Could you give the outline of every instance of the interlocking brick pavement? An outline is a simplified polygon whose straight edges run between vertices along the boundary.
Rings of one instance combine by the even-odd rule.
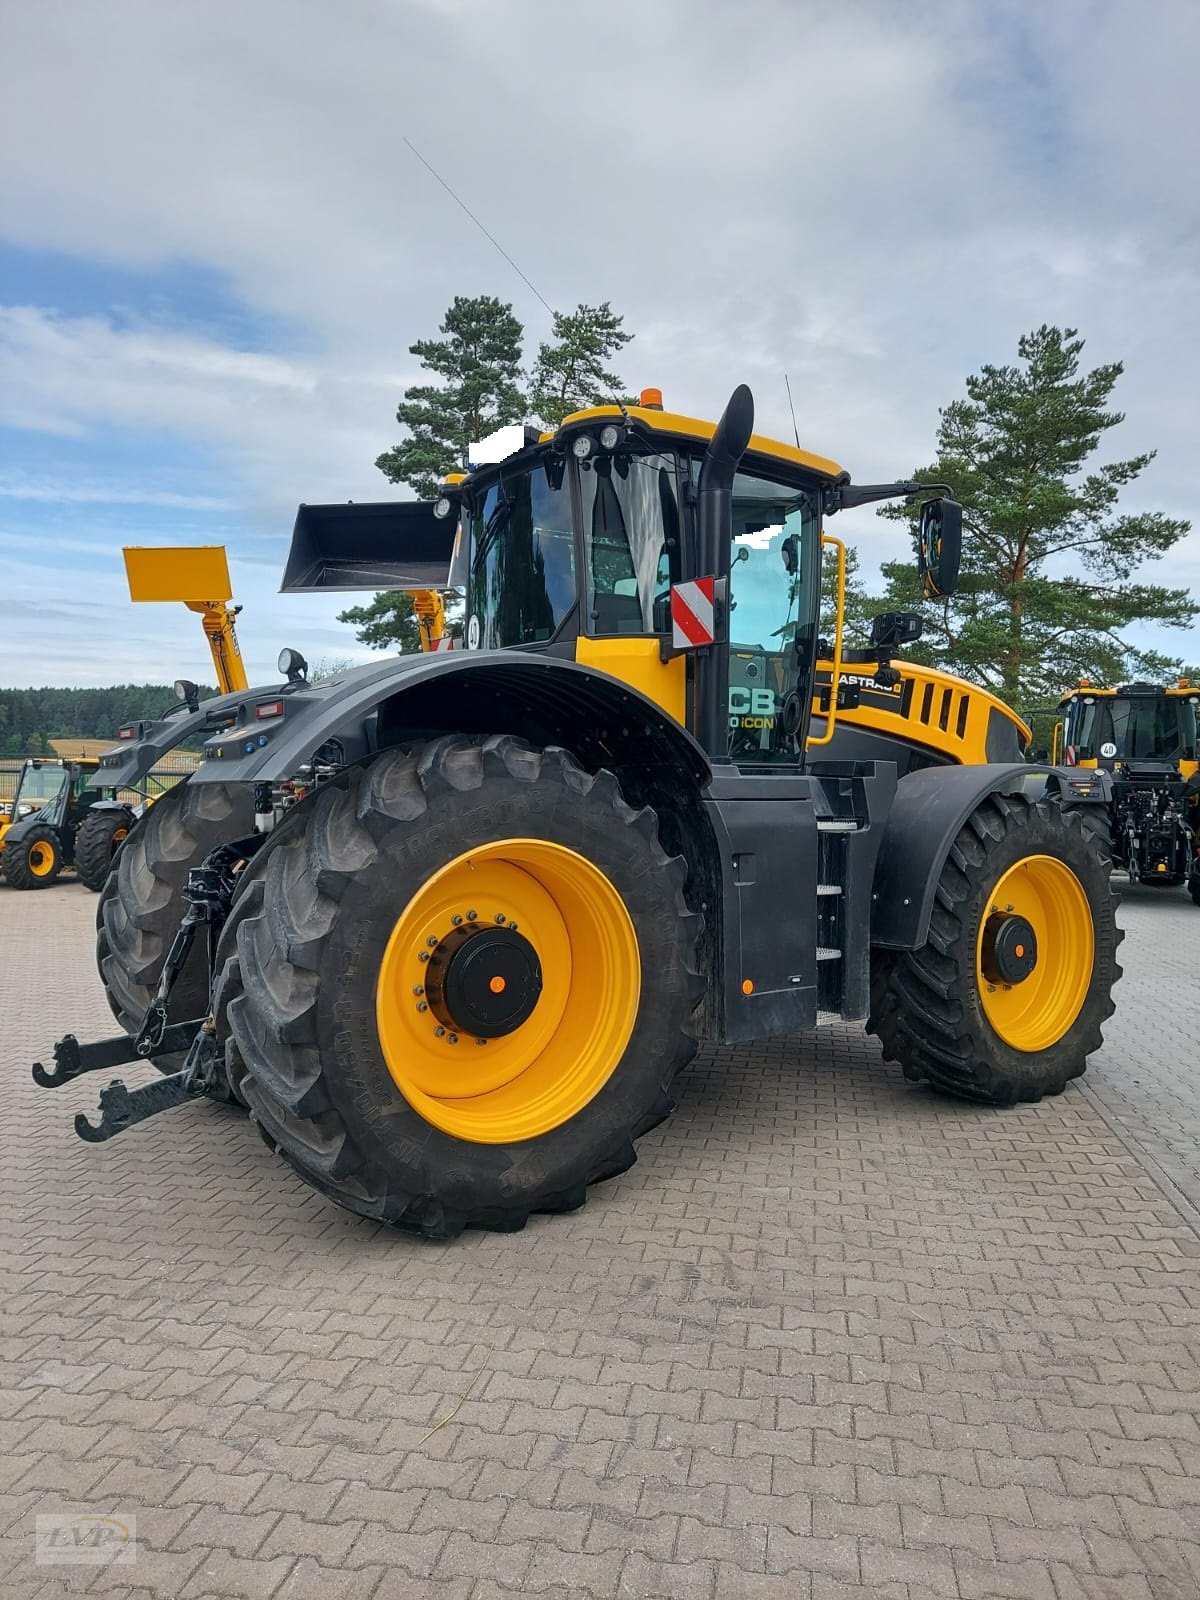
[[[1123,900],[1122,921],[1130,933],[1120,951],[1125,973],[1119,1010],[1107,1027],[1106,1048],[1088,1070],[1087,1087],[1143,1158],[1150,1157],[1159,1176],[1179,1192],[1194,1221],[1200,1225],[1200,961],[1200,911],[1181,887],[1169,890],[1129,882],[1117,875]]]
[[[1121,1009],[1091,1075],[1105,1110],[1076,1087],[1049,1104],[996,1113],[953,1103],[906,1084],[857,1030],[702,1055],[684,1083],[680,1111],[641,1144],[641,1162],[572,1217],[536,1218],[522,1234],[423,1245],[338,1211],[300,1185],[235,1112],[187,1106],[97,1148],[74,1138],[71,1114],[92,1108],[104,1074],[52,1093],[34,1089],[27,1068],[63,1030],[94,1037],[109,1025],[90,957],[92,896],[66,883],[33,895],[0,891],[0,1056],[4,1090],[0,1566],[2,1600],[88,1595],[262,1600],[636,1596],[738,1600],[1019,1596],[1019,1600],[1194,1600],[1200,1589],[1200,1240],[1155,1175],[1184,1187],[1196,1142],[1178,1131],[1197,1108],[1195,908],[1131,896]],[[134,1512],[140,1547],[133,1567],[35,1567],[35,1515]]]

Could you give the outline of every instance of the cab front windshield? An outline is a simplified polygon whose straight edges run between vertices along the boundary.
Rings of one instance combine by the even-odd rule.
[[[464,530],[469,536],[469,551],[463,551],[466,582],[466,644],[470,649],[495,649],[542,643],[551,639],[575,607],[577,595],[570,492],[563,459],[545,458],[532,464],[506,469],[465,514]]]
[[[1175,697],[1143,695],[1102,697],[1077,702],[1067,743],[1075,761],[1114,759],[1125,761],[1174,761],[1195,759],[1197,742],[1196,709],[1192,703]]]
[[[34,807],[39,808],[58,797],[67,779],[65,768],[50,766],[46,767],[29,767],[24,770],[14,802],[14,815],[18,808]]]

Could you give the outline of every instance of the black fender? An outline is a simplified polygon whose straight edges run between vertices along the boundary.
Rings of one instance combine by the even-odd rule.
[[[189,741],[196,743],[215,727],[224,725],[237,714],[243,701],[257,702],[281,693],[283,685],[275,685],[213,697],[203,702],[196,712],[186,712],[182,706],[162,718],[146,720],[134,724],[134,736],[100,754],[97,777],[105,788],[134,788],[172,750]]]
[[[389,658],[287,693],[262,689],[238,696],[233,725],[205,740],[203,761],[190,782],[276,783],[292,777],[331,739],[369,740],[371,746],[401,743],[443,732],[519,732],[535,743],[558,743],[587,759],[593,749],[599,765],[614,747],[631,739],[641,747],[648,765],[670,765],[698,791],[712,775],[707,757],[692,736],[653,701],[614,676],[554,655],[512,651],[434,652]],[[262,720],[256,708],[273,697],[282,708],[279,714]]]
[[[1033,767],[1026,763],[926,768],[901,777],[885,828],[876,866],[871,919],[871,945],[892,949],[918,949],[927,939],[937,883],[955,837],[981,800],[992,794],[1022,794],[1033,800],[1050,797],[1063,806],[1108,805],[1112,787],[1105,774],[1073,768]]]
[[[9,843],[19,843],[32,829],[40,826],[49,828],[61,841],[62,835],[61,823],[44,821],[39,812],[35,812],[12,823],[0,839],[0,849],[6,848]]]

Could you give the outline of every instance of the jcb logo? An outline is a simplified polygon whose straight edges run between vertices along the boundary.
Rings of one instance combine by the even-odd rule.
[[[768,689],[735,688],[729,690],[729,712],[734,715],[773,716],[776,710],[776,698],[774,692]]]

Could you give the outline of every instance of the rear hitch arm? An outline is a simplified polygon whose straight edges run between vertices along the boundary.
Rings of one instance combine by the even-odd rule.
[[[203,1087],[192,1087],[183,1071],[131,1090],[123,1082],[116,1080],[101,1092],[99,1099],[100,1120],[93,1125],[83,1113],[77,1113],[74,1119],[75,1131],[82,1140],[95,1143],[106,1141],[134,1124],[203,1094]]]
[[[209,1094],[215,1086],[219,1044],[210,1021],[205,1021],[193,1037],[183,1068],[177,1073],[131,1089],[117,1079],[101,1092],[99,1099],[100,1120],[93,1124],[82,1112],[76,1115],[74,1121],[75,1132],[84,1141],[94,1143],[105,1142],[133,1125],[161,1112]]]
[[[193,1021],[175,1024],[165,1028],[153,1049],[146,1055],[142,1054],[128,1035],[81,1045],[73,1034],[66,1035],[53,1047],[54,1069],[50,1072],[39,1062],[33,1063],[32,1076],[40,1087],[58,1087],[86,1074],[141,1059],[147,1059],[188,1049],[205,1019],[199,1018]]]

